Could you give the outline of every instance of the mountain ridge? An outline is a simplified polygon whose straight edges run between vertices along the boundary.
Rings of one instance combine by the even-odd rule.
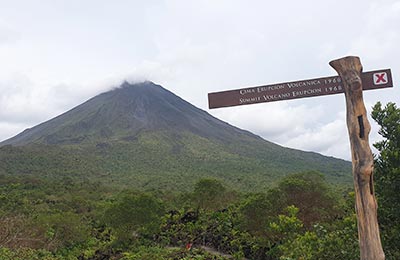
[[[109,124],[116,124],[117,128],[124,128],[129,129],[129,133],[137,134],[141,129],[150,130],[156,130],[172,128],[176,128],[180,130],[184,129],[207,137],[211,136],[223,139],[226,138],[226,133],[218,135],[216,129],[220,126],[229,126],[229,131],[232,135],[236,133],[250,135],[261,139],[261,137],[255,135],[248,131],[242,130],[216,118],[209,114],[205,111],[195,107],[166,89],[149,81],[143,83],[131,84],[124,82],[120,87],[100,94],[92,98],[64,113],[38,125],[25,130],[19,134],[0,143],[0,146],[9,144],[16,145],[23,145],[31,143],[59,144],[55,138],[54,134],[62,128],[66,127],[65,131],[69,131],[74,132],[75,129],[86,131],[93,127],[100,130],[100,135],[105,138],[109,137],[113,129],[108,129]],[[114,107],[110,116],[106,108],[104,109],[105,103],[103,102],[107,102]],[[71,143],[81,142],[83,138],[72,138]],[[74,119],[79,119],[78,123],[74,125],[66,125]],[[205,131],[207,125],[212,127],[212,131]],[[164,102],[161,107],[157,102]],[[133,113],[126,116],[126,111]],[[127,123],[123,126],[122,118]],[[147,112],[150,107],[151,112]],[[71,114],[75,117],[71,119]],[[192,120],[193,116],[197,120]],[[67,144],[69,140],[64,140]]]
[[[14,137],[0,143],[0,173],[13,174],[27,173],[39,176],[89,178],[120,185],[131,185],[138,188],[172,189],[178,187],[185,189],[201,178],[217,178],[243,190],[250,189],[260,190],[265,188],[281,177],[291,173],[309,171],[321,171],[330,182],[351,184],[351,166],[349,162],[311,152],[306,152],[279,146],[247,131],[237,128],[210,115],[160,86],[148,81],[143,83],[133,84],[125,82],[118,88],[100,94],[56,117],[24,131]]]

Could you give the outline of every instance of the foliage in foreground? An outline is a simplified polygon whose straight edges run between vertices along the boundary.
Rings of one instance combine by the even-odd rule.
[[[69,179],[62,183],[54,183],[37,179],[24,179],[2,176],[0,180],[0,193],[3,202],[0,206],[0,259],[77,259],[82,260],[105,259],[226,259],[230,257],[236,259],[297,259],[304,256],[308,259],[317,259],[331,255],[347,258],[358,253],[355,246],[357,239],[354,218],[348,198],[337,196],[338,192],[327,184],[320,173],[308,172],[285,177],[277,186],[266,193],[242,194],[232,191],[221,182],[215,179],[203,179],[198,182],[192,192],[172,195],[166,194],[125,190],[121,191],[109,190],[97,184],[86,183],[71,183]],[[340,246],[341,252],[334,251]]]
[[[346,189],[328,185],[321,174],[314,172],[305,172],[284,177],[276,186],[263,193],[243,193],[233,190],[217,179],[200,179],[189,192],[177,193],[112,189],[99,183],[67,178],[57,181],[43,178],[10,176],[0,173],[0,260],[39,259],[49,260],[70,259],[86,260],[107,259],[226,259],[280,260],[359,259],[356,221],[354,213],[354,194]],[[392,103],[383,108],[379,102],[374,108],[373,117],[381,127],[380,133],[384,139],[375,145],[380,153],[376,160],[376,187],[379,205],[379,219],[382,230],[382,242],[388,260],[399,260],[400,220],[399,204],[400,162],[400,110]]]

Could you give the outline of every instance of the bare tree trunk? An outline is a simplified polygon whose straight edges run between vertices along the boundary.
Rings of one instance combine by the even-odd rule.
[[[331,61],[329,64],[337,71],[342,80],[345,93],[347,112],[347,124],[351,147],[352,157],[352,172],[353,174],[356,199],[356,208],[358,227],[359,244],[360,246],[361,260],[384,260],[385,256],[382,248],[377,217],[377,202],[374,194],[373,179],[373,156],[369,144],[369,133],[371,128],[367,116],[363,100],[361,74],[362,70],[362,66],[358,57],[345,57],[340,59]]]

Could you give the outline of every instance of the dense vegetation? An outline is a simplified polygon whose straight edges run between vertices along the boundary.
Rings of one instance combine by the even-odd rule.
[[[384,139],[374,144],[379,153],[375,161],[375,183],[379,206],[378,211],[378,216],[381,229],[381,235],[384,249],[387,259],[400,259],[399,240],[400,242],[400,209],[399,205],[400,199],[400,115],[400,109],[393,103],[389,103],[383,108],[379,101],[373,108],[372,117],[380,126],[379,133]]]
[[[0,260],[39,259],[55,260],[64,259],[93,260],[108,259],[161,259],[232,259],[275,260],[359,259],[358,242],[353,193],[347,185],[334,185],[326,180],[323,174],[310,171],[287,175],[263,191],[256,191],[233,185],[222,178],[206,176],[200,176],[182,189],[156,189],[152,186],[138,186],[133,188],[101,182],[95,166],[80,161],[79,153],[66,157],[57,150],[48,150],[44,155],[39,145],[36,156],[30,157],[23,150],[8,146],[1,149],[10,151],[8,157],[3,153],[3,163],[9,163],[0,173]],[[384,139],[375,145],[381,154],[376,157],[376,171],[375,175],[383,246],[388,260],[399,260],[400,252],[398,242],[400,238],[399,199],[400,110],[393,104],[389,104],[384,108],[378,103],[374,108],[373,117],[381,127],[380,133]],[[55,178],[56,173],[46,170],[45,165],[60,165],[60,169],[71,162],[62,160],[64,158],[77,161],[72,168],[63,168],[59,177]],[[19,158],[27,171],[19,174],[4,169],[18,169],[10,163],[12,157]],[[85,171],[86,176],[78,175],[79,171]],[[29,171],[43,171],[42,175]],[[97,154],[92,153],[94,162]]]
[[[1,177],[0,203],[0,259],[105,259],[168,259],[213,259],[227,259],[228,255],[237,259],[276,259],[283,257],[297,259],[301,256],[311,259],[321,259],[325,256],[334,254],[343,259],[352,259],[357,253],[357,237],[354,215],[352,209],[353,199],[347,191],[335,190],[326,183],[320,173],[308,172],[287,176],[277,186],[265,193],[240,193],[229,189],[217,179],[203,179],[198,181],[191,192],[178,194],[147,192],[131,190],[113,190],[99,184],[87,182],[74,183],[69,178],[57,183],[34,178]],[[193,245],[192,251],[184,248],[189,244]],[[337,251],[339,245],[341,250]]]
[[[86,179],[114,187],[133,188],[143,190],[156,189],[154,190],[167,189],[175,192],[188,191],[193,189],[196,182],[203,178],[216,178],[222,180],[229,187],[242,191],[263,191],[287,174],[312,170],[316,170],[324,174],[329,182],[351,186],[352,181],[350,163],[346,161],[322,156],[318,154],[299,151],[278,146],[261,139],[247,138],[242,137],[241,141],[231,144],[227,144],[208,139],[189,133],[180,133],[179,139],[166,132],[149,132],[138,135],[136,139],[127,141],[104,141],[100,143],[91,143],[75,145],[51,145],[35,144],[23,146],[14,146],[8,145],[0,147],[0,173],[15,176],[33,176],[60,181],[64,178],[71,178],[75,181],[82,181]]]

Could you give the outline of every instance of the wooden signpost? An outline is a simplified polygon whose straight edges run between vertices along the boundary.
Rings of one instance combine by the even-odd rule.
[[[346,100],[347,117],[346,117],[352,156],[352,169],[356,199],[356,209],[361,260],[384,260],[385,256],[381,245],[377,215],[377,206],[373,184],[373,156],[369,144],[369,133],[371,128],[367,116],[363,98],[363,90],[393,87],[390,69],[386,69],[362,73],[362,66],[358,57],[349,56],[337,60],[333,60],[329,64],[337,71],[339,76],[328,77],[297,81],[219,92],[208,94],[210,109],[214,108],[235,106],[300,98],[344,93]]]
[[[330,76],[332,77],[327,77],[275,84],[253,87],[234,90],[211,93],[208,94],[209,104],[210,109],[223,107],[227,107],[284,100],[294,99],[317,96],[344,93],[344,85],[340,76]],[[383,88],[392,87],[392,83],[391,70],[389,69],[380,70],[361,73],[362,85],[363,90],[369,90]]]

